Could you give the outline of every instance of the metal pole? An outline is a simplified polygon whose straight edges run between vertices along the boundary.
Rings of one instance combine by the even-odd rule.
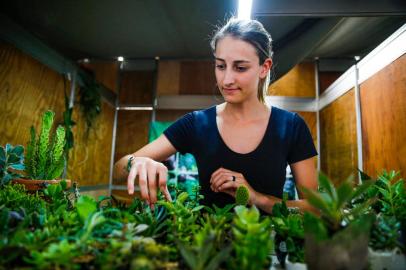
[[[319,99],[320,88],[319,75],[319,60],[317,57],[315,60],[315,87],[316,107],[316,122],[317,142],[317,149],[318,153],[317,162],[317,170],[320,171],[321,169],[321,152],[320,133],[320,118]]]
[[[156,57],[155,60],[155,70],[153,80],[153,87],[152,92],[153,90],[152,97],[152,109],[153,107],[151,118],[151,122],[155,122],[156,118],[157,97],[157,89],[158,71],[159,57]]]
[[[109,187],[109,196],[113,195],[112,194],[113,182],[114,159],[115,153],[116,140],[117,126],[118,118],[119,98],[119,94],[121,86],[121,72],[120,72],[123,66],[123,62],[121,62],[120,66],[117,72],[116,88],[117,92],[114,109],[115,112],[113,126],[112,134],[112,138],[111,157],[110,164]]]
[[[362,171],[363,169],[363,155],[362,150],[363,152],[362,141],[362,123],[361,106],[360,97],[359,76],[359,71],[358,67],[357,62],[360,59],[357,57],[355,57],[355,83],[354,81],[355,85],[354,84],[355,90],[355,101],[356,117],[357,139],[358,164],[358,169]],[[360,176],[359,178],[359,182],[361,182]]]

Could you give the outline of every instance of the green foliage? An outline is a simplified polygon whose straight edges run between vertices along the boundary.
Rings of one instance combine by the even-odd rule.
[[[286,251],[289,256],[291,262],[297,262],[304,263],[304,235],[303,216],[300,212],[295,209],[289,209],[286,204],[286,200],[281,201],[283,202],[277,203],[273,206],[272,213],[271,222],[274,230],[278,237],[284,241],[286,245]]]
[[[26,170],[28,178],[33,179],[50,180],[58,178],[62,175],[65,165],[65,159],[64,148],[66,143],[65,130],[62,126],[58,126],[54,136],[51,132],[55,114],[51,111],[46,111],[43,115],[42,119],[41,130],[37,140],[35,128],[31,127],[31,137],[27,147],[27,153],[25,162],[27,170]]]
[[[250,197],[249,191],[247,187],[245,185],[241,185],[237,188],[235,196],[235,200],[237,205],[247,205],[249,201]]]
[[[376,250],[382,250],[384,249],[391,250],[397,247],[403,250],[406,248],[398,241],[399,232],[403,224],[406,224],[406,196],[404,179],[400,178],[400,172],[392,171],[388,172],[384,170],[378,177],[378,179],[374,181],[374,185],[369,188],[364,196],[355,202],[355,205],[359,204],[369,199],[375,199],[372,208],[377,215],[377,218],[372,226],[369,245]],[[371,177],[362,172],[360,172],[362,180],[371,180]]]
[[[325,175],[321,174],[319,176],[319,192],[303,187],[299,187],[302,191],[310,204],[320,211],[322,220],[330,234],[333,234],[343,228],[354,219],[365,213],[372,202],[372,199],[367,200],[353,208],[348,208],[351,202],[364,194],[373,183],[372,181],[366,181],[354,188],[353,185],[353,179],[351,176],[336,187],[333,184]]]
[[[393,216],[388,216],[381,214],[379,214],[376,219],[371,229],[371,232],[369,245],[375,250],[392,250],[397,247],[404,248],[399,241],[399,232],[401,228],[401,223]]]
[[[167,220],[170,233],[168,237],[169,242],[173,241],[178,240],[182,242],[190,242],[193,235],[197,232],[199,227],[197,223],[198,216],[197,214],[204,206],[196,206],[192,208],[188,206],[187,202],[188,196],[187,192],[182,192],[184,193],[179,194],[174,202],[160,201],[156,204],[165,207],[168,212],[168,214],[171,218],[171,220]]]
[[[183,258],[185,262],[186,262],[190,269],[195,270],[214,270],[219,269],[220,264],[225,261],[230,254],[232,246],[228,245],[224,247],[219,247],[217,240],[222,238],[221,236],[224,232],[214,225],[209,221],[203,224],[203,227],[193,236],[193,242],[189,244],[178,242],[178,247]]]
[[[80,76],[84,86],[80,87],[79,96],[80,94],[79,104],[87,125],[87,133],[93,125],[96,117],[101,113],[101,86],[99,85],[91,74],[80,74]]]
[[[265,267],[269,267],[270,262],[268,256],[270,252],[272,245],[270,234],[271,232],[270,219],[266,218],[261,221],[258,209],[254,206],[250,208],[246,208],[245,206],[236,206],[235,211],[236,215],[233,220],[234,226],[232,230],[234,238],[232,243],[237,257],[231,263],[233,269],[262,269]]]
[[[63,113],[63,123],[60,124],[65,128],[66,138],[66,143],[64,149],[66,158],[67,160],[69,156],[68,154],[70,149],[72,149],[74,145],[74,138],[72,130],[72,128],[77,124],[73,121],[72,117],[73,113],[73,107],[69,107],[69,99],[66,93],[65,91],[65,110]]]
[[[21,176],[17,171],[25,169],[24,163],[24,147],[20,145],[14,146],[10,144],[6,144],[6,147],[0,146],[0,187],[8,183],[12,180]]]

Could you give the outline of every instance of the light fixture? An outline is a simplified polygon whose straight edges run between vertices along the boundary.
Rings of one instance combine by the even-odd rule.
[[[238,5],[238,16],[237,14],[238,19],[245,19],[249,20],[251,17],[252,0],[239,0]]]
[[[354,59],[357,61],[359,61],[361,57],[359,56],[354,56]]]
[[[124,61],[124,57],[120,56],[116,59],[120,62],[123,62]]]

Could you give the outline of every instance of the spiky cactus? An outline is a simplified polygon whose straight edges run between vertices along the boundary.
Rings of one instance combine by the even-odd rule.
[[[247,205],[249,201],[250,196],[248,188],[244,185],[241,185],[237,188],[235,196],[235,200],[237,205]]]
[[[65,165],[66,158],[64,154],[64,147],[66,143],[66,138],[65,129],[60,125],[56,130],[55,135],[51,132],[54,120],[55,112],[48,110],[43,115],[40,133],[38,139],[37,138],[35,128],[31,127],[30,131],[31,133],[31,137],[27,147],[27,152],[25,161],[27,176],[32,179],[38,179],[49,180],[58,178],[62,175]]]

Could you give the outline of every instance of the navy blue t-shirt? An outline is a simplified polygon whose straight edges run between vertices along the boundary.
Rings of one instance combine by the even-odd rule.
[[[296,113],[289,112],[272,106],[271,114],[264,137],[256,149],[249,153],[242,154],[232,151],[224,142],[219,132],[216,121],[216,105],[207,109],[188,113],[174,123],[163,132],[178,152],[193,154],[197,163],[201,192],[204,197],[201,203],[210,206],[214,204],[221,207],[234,202],[234,198],[226,193],[215,193],[210,188],[210,180],[212,173],[221,167],[241,173],[253,188],[258,192],[282,198],[287,164],[294,163],[317,155],[309,129],[302,118]]]

